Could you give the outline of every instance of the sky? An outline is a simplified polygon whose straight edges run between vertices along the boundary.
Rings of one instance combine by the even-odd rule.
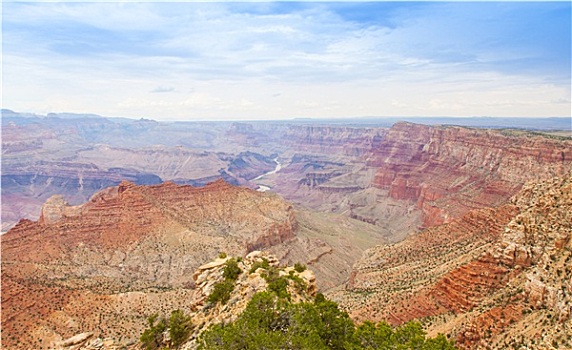
[[[2,107],[16,111],[43,114],[51,112],[95,113],[100,115],[167,120],[239,120],[381,116],[473,116],[526,117],[571,116],[571,2],[258,2],[24,2],[3,0],[2,8]]]

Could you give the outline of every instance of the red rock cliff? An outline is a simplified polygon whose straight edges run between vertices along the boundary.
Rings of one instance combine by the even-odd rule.
[[[417,318],[425,318],[429,332],[447,333],[456,339],[458,347],[470,349],[506,349],[511,342],[521,342],[529,348],[548,348],[556,343],[567,349],[572,344],[564,342],[572,324],[572,308],[570,264],[572,256],[572,172],[563,177],[557,177],[537,183],[528,183],[506,204],[500,207],[474,210],[446,224],[430,228],[395,245],[381,246],[368,250],[355,266],[345,292],[338,292],[337,299],[356,319],[386,320],[396,325]]]
[[[254,249],[271,247],[294,238],[297,224],[291,205],[272,193],[263,193],[230,185],[221,180],[199,188],[168,183],[152,186],[138,186],[126,181],[96,194],[85,205],[69,206],[60,196],[54,196],[43,206],[40,220],[36,222],[24,219],[1,237],[2,262],[2,333],[2,346],[7,349],[54,349],[53,342],[90,330],[118,339],[137,340],[150,310],[185,308],[189,307],[188,294],[194,284],[192,273],[196,268],[221,252],[238,255]]]
[[[572,169],[572,140],[560,140],[526,134],[516,136],[509,133],[495,130],[470,129],[461,127],[434,127],[401,122],[394,125],[373,152],[374,156],[370,158],[369,165],[379,167],[373,183],[375,187],[389,190],[391,198],[415,201],[423,213],[423,226],[428,227],[447,222],[473,209],[497,205],[502,203],[519,190],[526,181],[535,180],[562,175]]]

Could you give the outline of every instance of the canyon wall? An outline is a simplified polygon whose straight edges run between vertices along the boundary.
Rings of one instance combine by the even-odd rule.
[[[355,266],[345,291],[335,291],[330,295],[342,304],[355,318],[363,320],[387,320],[395,325],[414,319],[422,319],[430,334],[445,333],[457,340],[457,344],[463,348],[482,349],[488,348],[501,349],[515,344],[543,348],[559,344],[564,348],[571,345],[567,336],[572,329],[572,306],[569,263],[572,258],[572,173],[536,183],[528,183],[505,205],[495,208],[473,210],[449,223],[433,227],[411,237],[396,245],[375,247],[367,251]]]
[[[159,185],[139,186],[127,181],[98,192],[82,205],[70,206],[62,195],[53,196],[43,204],[37,222],[22,218],[17,225],[1,236],[2,262],[2,344],[5,349],[33,348],[41,349],[79,333],[88,332],[113,339],[124,346],[136,341],[146,325],[146,318],[157,310],[167,311],[181,309],[189,312],[195,289],[194,269],[224,252],[241,257],[254,250],[272,251],[283,263],[303,263],[312,267],[321,280],[319,288],[331,288],[342,283],[358,257],[369,247],[385,242],[383,235],[368,224],[339,215],[299,211],[275,194],[258,192],[247,188],[236,187],[219,180],[202,187],[195,187],[167,182]]]
[[[340,155],[354,157],[358,158],[369,153],[371,149],[377,147],[386,134],[386,129],[376,128],[363,128],[334,126],[290,125],[281,137],[281,142],[289,148],[295,151],[301,151],[307,154],[317,154]]]
[[[556,139],[510,130],[483,130],[450,126],[435,127],[401,122],[392,127],[368,160],[368,165],[378,168],[372,185],[389,191],[389,197],[396,199],[414,201],[423,212],[423,226],[428,227],[440,224],[462,215],[472,209],[500,205],[520,189],[526,181],[542,179],[567,173],[572,167],[572,139]]]

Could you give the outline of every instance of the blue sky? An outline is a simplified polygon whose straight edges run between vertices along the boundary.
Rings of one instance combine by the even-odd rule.
[[[147,117],[163,120],[283,119],[297,117],[331,118],[366,116],[571,116],[571,2],[246,2],[19,2],[3,1],[3,107],[18,111],[39,113],[58,112],[96,113],[108,116]]]

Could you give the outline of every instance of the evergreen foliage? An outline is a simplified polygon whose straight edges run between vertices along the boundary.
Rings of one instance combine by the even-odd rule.
[[[320,293],[312,303],[293,304],[273,291],[269,291],[256,294],[236,321],[228,324],[216,324],[201,334],[199,341],[199,349],[205,350],[226,349],[347,349],[351,350],[372,349],[389,349],[454,350],[455,346],[442,335],[428,339],[420,324],[416,322],[410,322],[394,329],[386,323],[375,324],[367,321],[357,327],[345,312],[339,310],[337,304],[326,299]]]
[[[140,337],[140,341],[143,343],[145,350],[155,350],[161,348],[165,341],[164,336],[165,331],[168,330],[171,342],[174,347],[177,347],[184,343],[189,337],[191,329],[191,320],[190,316],[184,314],[184,312],[180,310],[173,310],[169,319],[162,318],[158,319],[157,313],[147,318],[149,327],[144,331]]]
[[[216,284],[213,290],[209,296],[208,295],[207,301],[214,304],[221,301],[222,304],[226,304],[230,298],[231,293],[234,288],[234,282],[231,280],[226,280]]]
[[[258,261],[254,263],[249,271],[251,274],[255,272],[258,268],[262,268],[266,270],[268,270],[270,269],[270,265],[268,260],[266,258],[262,258],[262,261]]]
[[[172,311],[169,321],[169,333],[172,344],[177,347],[183,343],[189,336],[191,328],[191,320],[190,316],[186,315],[180,310]]]
[[[238,263],[236,259],[233,258],[226,261],[223,272],[223,276],[225,280],[229,280],[236,281],[238,277],[242,271],[238,266]]]
[[[213,303],[221,302],[222,304],[226,304],[230,298],[230,294],[234,288],[235,282],[242,271],[239,267],[236,259],[233,258],[226,261],[223,273],[224,281],[220,282],[215,285],[212,293],[208,296],[207,301]]]
[[[306,270],[308,268],[303,264],[299,263],[295,263],[294,268],[296,272],[300,273]]]
[[[161,346],[163,339],[163,332],[167,329],[167,324],[166,319],[162,318],[155,324],[158,318],[158,314],[154,314],[147,319],[149,327],[144,331],[140,337],[140,340],[143,344],[146,350],[153,350],[157,349]]]

